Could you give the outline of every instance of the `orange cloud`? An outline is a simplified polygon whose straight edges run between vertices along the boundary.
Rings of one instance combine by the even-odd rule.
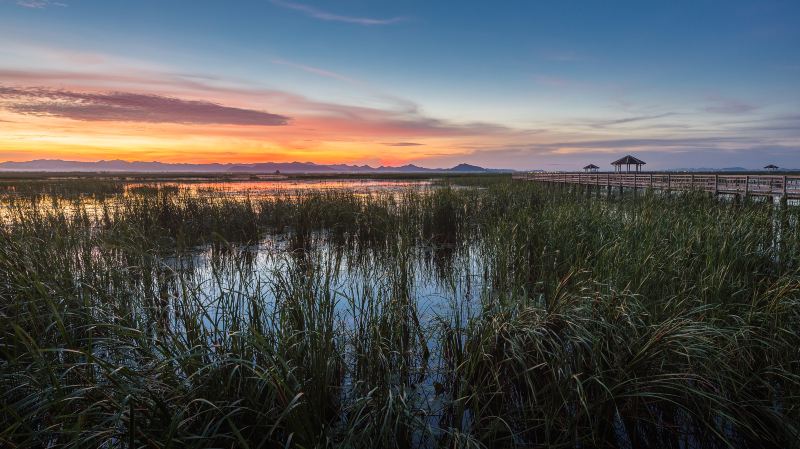
[[[378,163],[391,164],[423,161],[432,155],[456,153],[465,145],[481,143],[499,145],[522,132],[499,124],[479,122],[455,122],[422,114],[418,105],[394,98],[388,108],[367,107],[318,101],[293,93],[252,87],[219,79],[136,69],[120,73],[106,71],[86,72],[0,69],[0,160],[28,160],[41,158],[155,160],[170,162],[205,162],[310,161],[322,163]]]

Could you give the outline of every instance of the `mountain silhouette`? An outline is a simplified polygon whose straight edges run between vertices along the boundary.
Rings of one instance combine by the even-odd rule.
[[[9,161],[0,163],[0,170],[11,171],[91,172],[155,172],[250,173],[273,173],[277,171],[284,173],[434,173],[438,172],[483,173],[508,170],[494,170],[463,163],[450,168],[426,168],[411,164],[400,166],[384,166],[374,167],[367,165],[329,164],[318,164],[311,162],[272,162],[237,164],[233,163],[211,163],[203,164],[181,163],[168,163],[153,161],[102,160],[94,162],[61,160],[57,159],[40,159],[22,162]]]

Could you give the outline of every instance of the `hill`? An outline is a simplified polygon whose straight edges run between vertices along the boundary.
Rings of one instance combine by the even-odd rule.
[[[112,160],[102,160],[94,162],[74,161],[55,159],[41,159],[22,162],[9,161],[0,163],[0,170],[9,171],[92,172],[142,172],[165,173],[189,172],[212,173],[273,173],[277,171],[284,173],[444,173],[448,172],[467,173],[484,173],[509,170],[494,170],[462,163],[451,168],[426,168],[411,164],[400,166],[380,166],[337,164],[326,165],[309,162],[288,162],[284,163],[272,162],[241,164],[221,163],[199,164]]]

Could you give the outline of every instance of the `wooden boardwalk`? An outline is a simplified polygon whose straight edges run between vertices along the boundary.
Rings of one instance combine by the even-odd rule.
[[[513,175],[514,179],[529,181],[605,187],[609,189],[615,188],[624,189],[649,189],[665,191],[687,191],[692,190],[709,192],[715,195],[724,194],[747,196],[768,196],[784,199],[800,199],[800,176],[766,175],[694,174],[650,173],[570,173],[529,173]]]

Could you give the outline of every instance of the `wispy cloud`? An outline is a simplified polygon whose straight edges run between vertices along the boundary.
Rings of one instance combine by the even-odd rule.
[[[690,137],[668,138],[631,138],[576,141],[568,141],[534,145],[530,148],[542,152],[565,153],[575,150],[593,150],[599,152],[617,152],[621,149],[637,149],[643,151],[648,151],[656,149],[682,149],[687,151],[710,147],[721,148],[726,146],[753,145],[757,144],[761,140],[735,136],[729,137]]]
[[[278,58],[270,61],[275,64],[287,66],[320,76],[339,80],[350,83],[356,83],[355,80],[344,75],[331,71],[308,65],[293,62]]]
[[[172,97],[124,92],[94,93],[36,88],[16,88],[0,86],[0,106],[14,113],[27,115],[59,117],[83,121],[109,121],[159,123],[246,125],[263,126],[277,126],[286,125],[290,119],[286,116],[254,110],[231,107],[204,101],[190,101]]]
[[[294,10],[306,14],[307,16],[322,20],[349,23],[367,26],[387,25],[405,21],[406,17],[394,17],[385,19],[342,15],[328,12],[309,5],[293,2],[281,0],[271,0],[271,3],[284,8]]]
[[[751,112],[759,108],[758,106],[753,105],[739,101],[734,99],[712,96],[707,98],[710,104],[702,109],[703,111],[711,113],[726,114],[741,114]]]
[[[557,51],[551,50],[547,50],[542,53],[543,57],[548,60],[560,62],[572,62],[581,61],[585,59],[583,56],[574,51],[567,50]]]
[[[571,84],[571,81],[565,78],[556,76],[542,75],[538,75],[534,77],[535,82],[538,84],[550,87],[556,87],[560,88],[565,87]]]
[[[34,9],[43,9],[52,6],[65,7],[68,5],[65,3],[56,1],[48,0],[17,0],[16,4],[23,7]]]
[[[212,93],[250,103],[269,104],[288,114],[280,115],[257,110],[223,106],[219,100],[188,100],[151,92],[133,93],[143,87],[159,87],[156,79],[144,78],[138,83],[132,83],[136,91],[91,92],[81,88],[57,89],[46,87],[15,87],[0,85],[0,108],[17,114],[58,117],[84,121],[114,121],[160,123],[254,125],[268,126],[291,125],[293,129],[312,133],[317,138],[391,138],[403,139],[408,138],[507,135],[520,132],[499,124],[484,122],[455,122],[422,114],[417,108],[384,109],[318,101],[287,92],[257,89],[218,89],[213,86],[195,82],[187,83],[185,79],[168,76],[163,80],[164,87],[187,89],[186,93],[193,96]],[[70,84],[65,73],[60,73],[58,78],[62,84]],[[35,76],[25,73],[25,80],[35,80]],[[412,141],[398,140],[407,143]]]
[[[434,156],[425,163],[443,165],[467,161],[485,167],[512,168],[525,167],[547,169],[578,170],[588,163],[594,163],[605,169],[611,169],[610,162],[627,153],[631,153],[644,160],[651,169],[673,169],[705,167],[717,168],[734,167],[759,168],[769,162],[784,167],[798,168],[797,146],[775,142],[765,142],[744,137],[709,137],[704,138],[646,139],[615,139],[578,142],[567,141],[557,143],[494,147],[484,147]]]
[[[390,146],[401,147],[422,146],[425,144],[414,142],[384,142],[383,145]]]
[[[638,152],[649,153],[653,152],[676,153],[692,153],[712,150],[719,151],[741,151],[754,148],[775,147],[784,146],[779,139],[772,141],[744,136],[709,136],[704,137],[644,138],[629,138],[581,140],[569,140],[523,145],[514,145],[465,147],[465,154],[487,153],[496,155],[501,154],[514,154],[528,157],[559,156],[571,156],[613,154],[618,154],[622,152]]]
[[[528,139],[522,130],[484,121],[462,121],[427,115],[416,103],[399,98],[383,98],[372,106],[323,101],[286,91],[265,88],[247,80],[222,78],[203,74],[120,67],[93,67],[87,72],[40,70],[0,70],[0,119],[15,120],[14,124],[3,124],[0,151],[17,137],[21,137],[31,151],[58,153],[79,141],[82,154],[90,147],[116,154],[141,154],[149,148],[158,148],[160,158],[172,157],[176,160],[218,159],[221,148],[233,148],[242,160],[266,157],[264,151],[278,151],[318,160],[364,161],[373,156],[376,143],[386,149],[380,154],[406,162],[426,157],[422,153],[435,150],[452,151],[455,142]],[[34,132],[56,136],[59,143],[35,147],[29,136]],[[182,148],[193,156],[179,155],[163,148]],[[197,125],[188,130],[176,129],[173,124]],[[130,150],[130,138],[144,143]],[[226,126],[202,126],[205,124],[221,124]],[[184,138],[191,135],[191,146]],[[154,125],[141,127],[140,122]]]
[[[600,128],[637,122],[652,120],[678,115],[674,112],[668,112],[666,113],[647,115],[641,115],[608,120],[598,121],[591,123],[591,127]]]

